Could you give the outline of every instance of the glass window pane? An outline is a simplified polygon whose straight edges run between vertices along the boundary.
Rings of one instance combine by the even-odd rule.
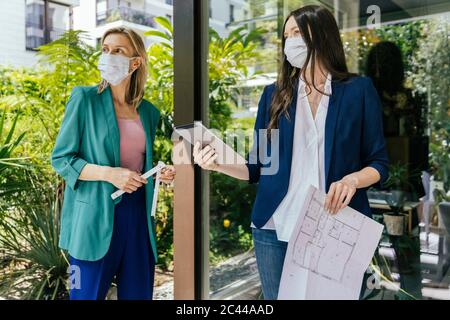
[[[67,30],[70,28],[69,12],[69,7],[67,6],[50,2],[48,3],[47,22],[47,27],[49,34],[49,41],[54,41]]]
[[[383,278],[378,277],[377,287],[365,291],[365,299],[450,299],[448,237],[444,236],[450,229],[443,213],[449,210],[445,205],[439,210],[431,205],[429,212],[425,209],[423,181],[420,172],[426,170],[435,174],[435,178],[443,182],[436,187],[446,191],[450,185],[449,176],[448,147],[450,136],[448,130],[449,118],[450,54],[449,50],[450,28],[450,2],[441,0],[431,2],[405,1],[379,1],[329,0],[323,1],[269,0],[230,1],[210,0],[210,28],[215,31],[210,38],[210,124],[224,135],[237,135],[237,130],[251,132],[254,124],[258,102],[264,86],[277,80],[280,57],[280,31],[285,18],[292,10],[311,4],[326,6],[333,14],[340,30],[349,71],[370,77],[378,92],[383,110],[383,128],[387,147],[392,166],[391,173],[403,179],[402,191],[409,203],[400,209],[403,215],[404,231],[401,237],[391,236],[386,229],[367,275],[377,277],[375,270],[381,270]],[[210,286],[211,298],[259,299],[261,295],[250,226],[250,215],[256,191],[252,186],[221,174],[211,173],[210,186]],[[369,189],[368,195],[375,220],[384,223],[386,213],[393,210],[389,204],[392,187],[383,190]],[[251,51],[255,56],[247,55],[245,44],[239,49],[240,55],[234,55],[233,47],[226,50],[221,46],[233,37],[232,31],[242,27],[241,33],[264,29],[263,33],[252,39]],[[245,151],[251,143],[250,136],[244,147]],[[385,198],[382,208],[375,204]]]
[[[218,130],[226,141],[244,155],[248,150],[252,136],[258,101],[262,88],[275,80],[277,71],[277,25],[278,6],[276,0],[262,1],[232,1],[210,0],[210,27],[213,31],[210,37],[209,53],[210,87],[210,127]],[[258,274],[253,249],[250,214],[255,194],[255,186],[218,173],[212,172],[210,176],[210,293],[211,299],[220,299],[232,297],[253,299],[261,297]],[[228,48],[227,43],[236,43]]]
[[[45,37],[44,33],[45,25],[44,16],[45,8],[45,4],[43,0],[27,0],[26,3],[26,48],[35,48],[45,43]]]
[[[101,23],[106,19],[107,5],[107,1],[105,0],[97,0],[97,6],[96,10],[97,16],[97,24]]]

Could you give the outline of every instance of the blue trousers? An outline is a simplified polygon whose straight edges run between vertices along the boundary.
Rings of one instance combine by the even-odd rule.
[[[252,228],[253,239],[257,264],[260,277],[263,294],[265,300],[276,300],[278,296],[278,292],[282,273],[282,271],[288,243],[283,241],[278,240],[275,230],[260,229]]]
[[[151,300],[153,292],[154,272],[155,264],[149,238],[145,201],[145,191],[143,187],[130,194],[125,193],[122,199],[115,207],[115,216],[112,237],[109,249],[105,256],[101,259],[96,261],[83,261],[70,256],[70,262],[72,270],[77,269],[79,273],[79,285],[70,288],[70,300],[104,300],[114,278],[117,285],[118,300]]]

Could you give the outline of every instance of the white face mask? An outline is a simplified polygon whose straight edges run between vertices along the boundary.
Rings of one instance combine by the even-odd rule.
[[[303,68],[307,55],[307,48],[306,44],[301,36],[296,37],[290,37],[286,38],[285,43],[284,53],[285,53],[287,59],[292,66],[298,68]]]
[[[101,77],[108,82],[113,85],[117,85],[135,70],[129,73],[129,61],[132,59],[122,55],[115,55],[103,53],[101,54],[98,64],[98,68],[101,74]]]

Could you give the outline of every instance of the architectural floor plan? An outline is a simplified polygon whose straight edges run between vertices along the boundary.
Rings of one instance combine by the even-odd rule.
[[[358,299],[363,275],[369,264],[381,236],[383,226],[349,207],[342,209],[335,215],[331,215],[324,211],[323,206],[325,195],[317,189],[311,186],[289,243],[284,264],[283,274],[280,286],[279,299]]]

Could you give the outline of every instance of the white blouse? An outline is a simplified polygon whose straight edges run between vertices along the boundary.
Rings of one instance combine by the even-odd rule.
[[[293,230],[301,210],[308,187],[312,185],[325,192],[324,138],[325,132],[325,124],[329,101],[329,97],[332,93],[331,88],[331,77],[328,73],[324,88],[324,92],[328,94],[322,96],[314,119],[312,113],[305,89],[306,85],[302,78],[299,81],[296,110],[291,170],[288,190],[286,195],[277,208],[272,216],[261,229],[267,229],[276,230],[278,240],[283,241],[288,241]]]

